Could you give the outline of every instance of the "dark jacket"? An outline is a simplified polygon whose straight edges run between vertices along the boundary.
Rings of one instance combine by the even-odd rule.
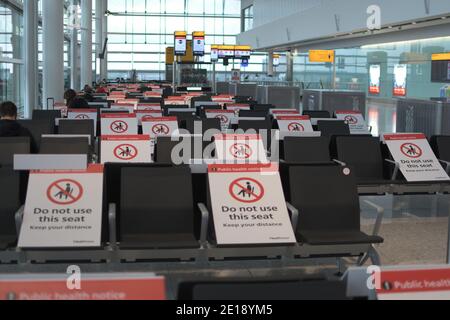
[[[29,137],[30,139],[31,152],[33,153],[37,152],[37,145],[30,131],[26,128],[20,125],[17,121],[11,120],[0,120],[0,137]]]

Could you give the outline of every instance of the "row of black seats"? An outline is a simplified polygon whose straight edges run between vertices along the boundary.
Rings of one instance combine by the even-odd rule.
[[[103,223],[102,239],[104,244],[118,241],[120,249],[176,249],[198,248],[206,239],[204,213],[198,203],[208,203],[207,174],[192,174],[189,166],[178,166],[151,164],[106,164],[104,176]],[[370,244],[383,242],[383,239],[375,235],[371,236],[362,233],[360,229],[360,207],[355,176],[338,166],[308,166],[283,164],[281,168],[285,197],[301,214],[297,218],[291,208],[293,228],[299,243],[313,246],[330,245]],[[0,210],[0,248],[10,248],[15,246],[17,239],[17,233],[14,215],[21,205],[21,195],[20,174],[8,168],[0,168],[0,178],[2,182],[0,195],[2,206]],[[116,223],[109,224],[111,216],[110,204],[116,204]],[[208,237],[211,244],[215,242],[214,231],[210,230]]]
[[[286,137],[282,146],[282,159],[289,163],[312,164],[334,163],[348,166],[354,169],[359,184],[405,183],[403,176],[395,170],[395,164],[386,145],[380,141],[380,138],[376,137],[361,135],[346,135],[342,136],[336,135],[330,140],[325,137]],[[449,169],[450,159],[450,136],[433,136],[430,140],[430,144],[436,155],[443,165],[444,169]]]

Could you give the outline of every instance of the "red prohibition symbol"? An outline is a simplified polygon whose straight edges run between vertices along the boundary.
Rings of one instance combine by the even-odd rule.
[[[163,124],[157,124],[152,127],[152,132],[157,135],[168,135],[170,131],[169,127],[167,125]]]
[[[78,182],[74,180],[70,179],[62,179],[51,183],[47,190],[47,197],[49,200],[51,202],[58,205],[68,205],[73,204],[80,200],[83,194],[83,189],[82,185]]]
[[[124,144],[117,146],[114,150],[114,156],[120,160],[132,160],[136,158],[138,154],[138,149],[134,146],[130,144]]]
[[[229,189],[229,193],[231,197],[240,202],[247,203],[253,203],[257,202],[263,198],[265,193],[263,185],[258,181],[254,179],[250,178],[240,178],[233,181],[230,185]]]
[[[128,130],[128,124],[125,122],[121,120],[116,120],[118,121],[114,121],[111,125],[110,128],[114,133],[118,133],[118,134],[127,132]]]
[[[299,123],[295,122],[294,123],[290,123],[288,126],[288,130],[291,132],[304,132],[305,130],[303,125]]]
[[[215,118],[220,120],[222,124],[223,123],[228,123],[229,120],[228,117],[227,117],[224,115],[217,115]]]
[[[423,152],[421,148],[417,145],[413,143],[404,143],[400,148],[402,153],[407,157],[415,159],[421,157],[423,154]]]
[[[345,117],[344,120],[347,124],[354,125],[358,123],[358,119],[355,117],[351,115],[349,115]]]
[[[230,147],[230,152],[233,157],[239,159],[248,159],[252,156],[253,152],[250,146],[246,144],[242,143],[236,143]]]

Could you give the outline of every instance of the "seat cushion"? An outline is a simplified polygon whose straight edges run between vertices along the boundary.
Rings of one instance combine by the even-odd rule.
[[[138,235],[132,234],[134,235],[123,235],[119,245],[123,249],[143,248],[152,249],[180,249],[199,248],[200,246],[198,240],[191,234],[142,234]]]
[[[14,247],[16,246],[17,238],[14,236],[8,236],[2,235],[4,236],[0,236],[0,250],[3,250]]]
[[[332,245],[355,244],[370,244],[381,243],[385,240],[378,236],[370,236],[360,231],[355,231],[335,232],[329,231],[322,230],[311,232],[312,231],[297,233],[297,240],[301,243],[305,243],[311,245]]]

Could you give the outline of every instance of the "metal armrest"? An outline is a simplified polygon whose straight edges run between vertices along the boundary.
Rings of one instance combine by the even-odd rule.
[[[203,244],[207,242],[207,238],[209,221],[209,212],[205,204],[201,203],[198,203],[198,207],[201,212],[201,225],[200,240],[201,244]]]
[[[111,203],[110,202],[108,211],[109,231],[109,241],[111,246],[116,246],[117,242],[117,238],[116,223],[117,219],[116,218],[116,205],[115,203]]]
[[[394,170],[392,175],[391,180],[396,180],[400,166],[399,163],[389,159],[385,159],[385,161],[389,163],[390,164],[391,164],[395,165]]]
[[[336,159],[333,159],[333,163],[334,162],[341,166],[347,166],[347,164],[343,162]]]
[[[378,236],[381,228],[381,225],[385,210],[383,207],[379,206],[372,202],[368,200],[364,200],[365,203],[376,210],[377,212],[377,216],[373,230],[372,235],[374,236]]]
[[[437,160],[443,165],[446,172],[448,175],[450,172],[450,162],[439,159]]]
[[[287,208],[288,210],[291,214],[291,221],[294,232],[297,230],[298,223],[299,219],[299,213],[298,209],[297,209],[292,205],[288,202],[286,202]]]
[[[23,221],[24,210],[24,206],[21,206],[17,212],[15,214],[15,219],[16,229],[17,235],[20,235],[21,226]]]

